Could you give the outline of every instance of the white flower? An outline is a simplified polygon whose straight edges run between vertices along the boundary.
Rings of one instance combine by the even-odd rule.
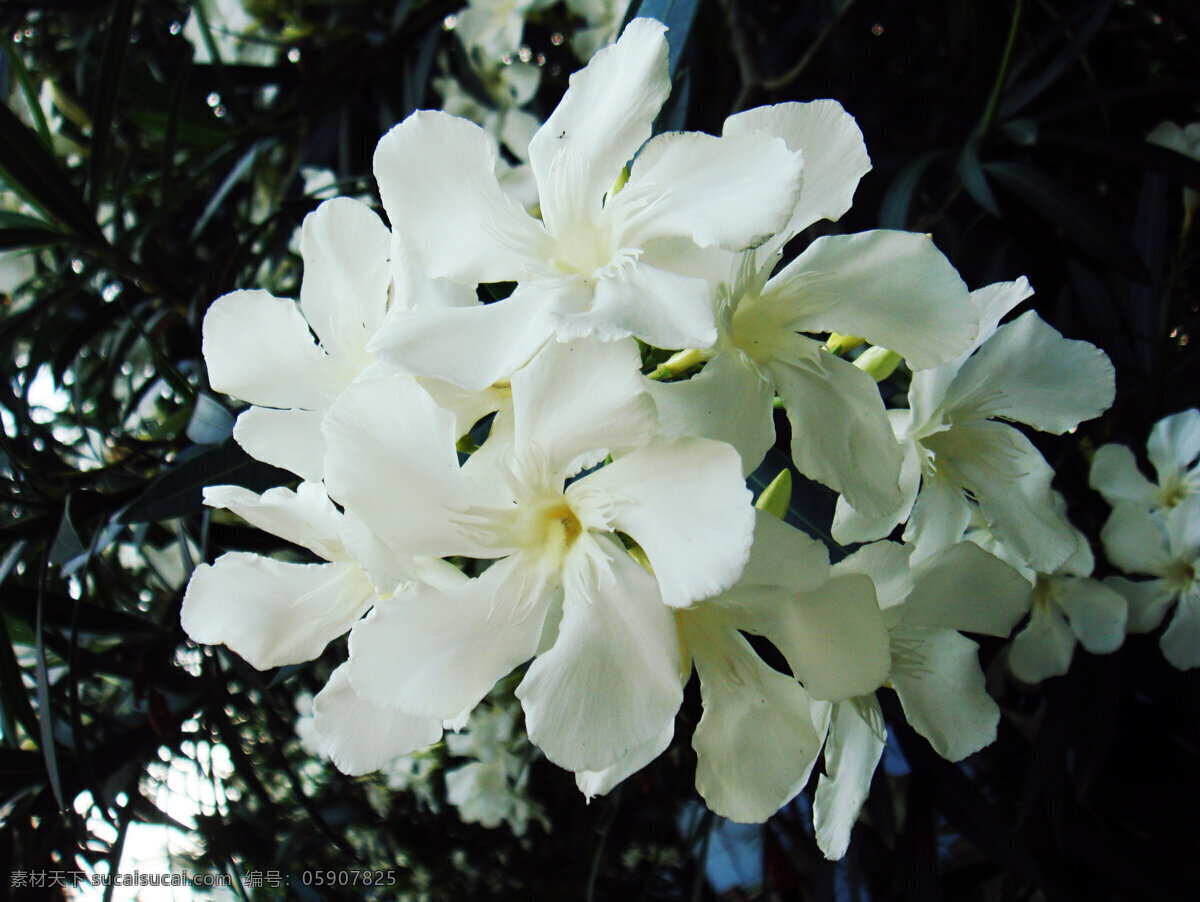
[[[884,230],[821,238],[770,280],[781,246],[819,218],[836,219],[848,209],[858,180],[871,167],[856,122],[834,101],[762,107],[727,119],[724,135],[776,135],[804,156],[804,183],[796,210],[786,227],[765,248],[740,255],[732,274],[716,269],[718,342],[704,353],[705,369],[687,381],[657,385],[651,388],[667,428],[677,434],[696,434],[731,442],[741,452],[745,471],[752,472],[775,441],[772,399],[777,391],[790,418],[793,460],[800,472],[845,494],[856,509],[884,513],[899,504],[900,447],[893,438],[877,385],[869,375],[799,332],[839,332],[864,336],[906,355],[914,367],[929,367],[958,357],[975,335],[978,319],[961,278],[927,236]]]
[[[1033,569],[1051,573],[1076,550],[1075,530],[1055,505],[1050,484],[1054,473],[1036,448],[1018,430],[998,420],[1019,421],[1042,431],[1062,433],[1106,410],[1114,398],[1114,372],[1106,356],[1088,342],[1066,340],[1031,311],[1000,327],[999,319],[1032,293],[1026,280],[998,283],[970,294],[980,312],[981,328],[976,343],[959,360],[914,374],[909,394],[909,410],[892,412],[892,427],[906,448],[901,474],[902,505],[890,516],[872,517],[855,510],[845,497],[839,499],[832,531],[840,542],[862,541],[887,535],[899,522],[908,521],[903,537],[914,544],[913,560],[918,561],[963,538],[976,503],[993,535]]]
[[[754,518],[736,454],[726,446],[700,439],[645,443],[654,429],[653,403],[641,388],[638,351],[632,342],[551,344],[512,378],[513,428],[511,452],[459,467],[452,416],[404,376],[362,380],[349,388],[327,417],[327,484],[331,495],[391,547],[409,555],[462,556],[495,561],[482,575],[447,589],[415,584],[381,602],[351,634],[349,668],[356,690],[374,705],[447,720],[471,708],[510,670],[537,654],[517,691],[526,712],[528,736],[552,761],[572,770],[603,770],[670,724],[681,697],[677,638],[670,610],[714,594],[737,580],[748,554]],[[653,577],[629,556],[615,534],[617,530],[639,543],[654,569]],[[603,459],[611,451],[615,461],[566,485],[567,478]]]
[[[814,725],[813,699],[838,700],[871,692],[885,680],[889,667],[887,635],[870,579],[855,574],[830,577],[825,547],[767,513],[759,513],[751,556],[742,580],[724,594],[676,615],[684,650],[691,658],[699,676],[704,712],[692,738],[697,757],[696,787],[712,811],[738,822],[763,822],[804,788],[824,738]],[[794,676],[786,676],[763,662],[741,633],[764,635],[783,655]]]
[[[455,30],[464,47],[479,54],[485,62],[499,62],[505,55],[516,52],[521,42],[526,13],[551,5],[552,0],[469,0],[467,7],[457,13],[455,19]]]
[[[608,341],[632,335],[660,348],[705,347],[717,339],[708,283],[673,271],[672,239],[685,239],[701,247],[746,248],[779,230],[791,215],[799,187],[801,159],[774,136],[756,133],[719,138],[698,133],[663,134],[649,141],[652,122],[670,90],[664,26],[652,20],[635,19],[616,44],[598,53],[585,69],[575,73],[560,104],[529,144],[529,158],[538,186],[541,222],[504,195],[494,176],[495,149],[484,132],[471,123],[438,112],[418,111],[382,138],[375,156],[375,171],[386,210],[402,240],[430,275],[469,284],[518,281],[511,298],[479,308],[424,312],[399,322],[376,338],[372,348],[402,368],[478,390],[509,376],[553,336],[562,341],[593,334]],[[627,162],[635,156],[625,184],[616,190]]]
[[[1179,670],[1200,667],[1200,495],[1192,494],[1161,516],[1155,516],[1143,506],[1135,503],[1118,503],[1102,531],[1101,536],[1108,560],[1126,573],[1151,575],[1153,579],[1138,581],[1111,576],[1106,583],[1125,597],[1129,605],[1129,632],[1150,632],[1161,623],[1169,609],[1174,605],[1174,613],[1160,639],[1160,646],[1167,660]]]
[[[1164,121],[1154,128],[1146,138],[1148,142],[1173,150],[1195,160],[1200,160],[1200,123],[1192,123],[1183,127],[1169,121]],[[1186,186],[1183,190],[1183,198],[1186,220],[1190,223],[1200,198],[1195,190]]]
[[[317,564],[292,563],[243,552],[224,553],[213,565],[198,565],[188,585],[181,609],[182,626],[194,642],[213,645],[224,644],[259,670],[316,659],[331,640],[347,631],[375,600],[376,586],[347,550],[348,525],[318,484],[305,482],[295,491],[280,487],[259,495],[238,486],[216,486],[205,489],[205,502],[211,506],[230,509],[247,521],[307,549],[329,563]]]
[[[1000,709],[987,693],[974,642],[961,635],[959,631],[1006,637],[1028,607],[1030,585],[1015,569],[972,543],[955,544],[921,564],[910,567],[911,548],[883,541],[863,548],[835,566],[834,573],[868,575],[874,583],[889,635],[891,665],[887,684],[897,692],[907,721],[942,757],[956,762],[994,741]],[[818,844],[828,858],[840,858],[848,847],[851,830],[869,791],[871,778],[882,754],[886,733],[877,701],[871,695],[837,702],[823,714],[828,731],[825,741],[825,772],[819,779],[814,804],[814,823]]]
[[[457,757],[477,759],[446,772],[447,798],[465,822],[478,823],[490,829],[506,821],[516,836],[524,835],[531,817],[538,819],[548,831],[549,823],[541,809],[530,797],[527,790],[531,749],[528,740],[517,732],[517,709],[515,704],[498,703],[475,708],[463,732],[446,734],[446,745],[449,753]]]
[[[1157,474],[1157,483],[1150,482],[1139,470],[1133,453],[1127,446],[1114,444],[1104,445],[1095,452],[1089,478],[1089,485],[1101,493],[1112,508],[1129,502],[1149,509],[1164,511],[1174,507],[1187,498],[1200,493],[1200,410],[1190,409],[1165,417],[1156,423],[1147,442],[1147,455]]]
[[[599,50],[613,41],[628,10],[631,0],[566,0],[567,9],[586,20],[587,27],[574,30],[570,38],[571,49],[580,60],[587,61]]]
[[[472,294],[444,283],[433,283],[414,272],[386,226],[366,204],[347,198],[334,198],[322,203],[302,224],[300,248],[305,267],[298,304],[260,290],[238,290],[218,298],[207,311],[203,327],[203,352],[212,388],[255,405],[239,414],[233,438],[254,458],[287,469],[308,480],[319,481],[323,475],[324,442],[320,424],[330,405],[349,384],[373,367],[381,366],[367,349],[368,342],[389,316],[403,316],[420,303],[450,305],[476,302]]]

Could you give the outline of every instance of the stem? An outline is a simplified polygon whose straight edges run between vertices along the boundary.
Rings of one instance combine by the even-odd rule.
[[[1007,77],[1011,62],[1024,5],[1024,0],[1015,0],[1009,31],[1001,60],[986,108],[976,133],[981,137],[989,133],[999,104],[999,100]]]

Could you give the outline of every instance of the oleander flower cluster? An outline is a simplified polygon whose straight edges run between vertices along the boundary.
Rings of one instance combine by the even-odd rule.
[[[999,716],[968,633],[1007,637],[1056,575],[1085,576],[1079,539],[1051,485],[1053,471],[1017,424],[1058,435],[1103,412],[1113,400],[1113,367],[1094,346],[1065,338],[1030,311],[1003,321],[1032,291],[1024,278],[971,291],[927,235],[881,230],[819,238],[781,267],[786,245],[817,221],[839,219],[871,164],[855,121],[833,100],[760,107],[729,117],[720,134],[651,132],[670,90],[664,25],[639,18],[583,68],[525,149],[537,196],[530,208],[503,191],[496,142],[479,126],[443,111],[416,111],[381,139],[373,161],[387,223],[361,201],[329,199],[305,220],[299,245],[305,268],[298,302],[247,289],[220,297],[205,316],[203,349],[212,388],[246,402],[233,436],[250,455],[296,474],[297,484],[257,494],[233,485],[207,488],[204,500],[306,550],[288,561],[232,550],[194,573],[183,601],[182,624],[197,643],[223,644],[259,669],[310,661],[348,632],[348,655],[313,701],[315,741],[343,772],[367,774],[461,729],[498,682],[513,673],[528,742],[574,777],[585,797],[606,793],[670,746],[686,683],[697,673],[704,712],[693,733],[697,789],[714,812],[739,821],[763,821],[797,795],[820,763],[813,818],[825,854],[842,855],[887,738],[877,692],[895,691],[907,720],[943,756],[957,761],[993,741]],[[775,443],[775,405],[787,412],[794,468],[839,493],[834,537],[863,547],[832,567],[827,547],[786,522],[786,475],[754,502],[745,480]],[[902,360],[911,376],[907,407],[887,410],[878,385]],[[771,666],[747,637],[763,637],[785,662]]]

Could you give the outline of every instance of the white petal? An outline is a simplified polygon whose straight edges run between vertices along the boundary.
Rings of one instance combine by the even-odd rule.
[[[995,333],[1002,318],[1023,301],[1034,293],[1028,281],[1024,276],[1014,281],[994,283],[971,292],[971,300],[978,311],[980,323],[979,332],[971,350],[979,347]]]
[[[869,516],[854,509],[843,496],[838,496],[831,530],[832,537],[841,544],[846,545],[877,540],[889,536],[898,526],[909,518],[921,487],[921,469],[918,444],[911,440],[900,441],[902,458],[899,482],[900,504],[894,511],[874,516]]]
[[[918,495],[902,538],[913,545],[913,562],[918,563],[931,557],[939,551],[960,541],[970,522],[971,510],[958,486],[936,473],[923,478]]]
[[[863,371],[819,348],[814,342],[802,339],[794,343],[796,354],[789,359],[772,361],[768,366],[792,425],[791,453],[799,472],[842,493],[852,507],[870,516],[894,512],[901,504],[899,484],[902,450],[894,435],[875,381]]]
[[[542,207],[548,224],[560,216],[599,210],[602,197],[611,190],[623,167],[650,136],[652,123],[670,92],[666,27],[654,20],[642,18],[631,21],[616,44],[598,52],[585,68],[571,75],[568,89],[552,114],[530,142],[529,156],[542,196]],[[581,180],[566,198],[547,193],[547,188],[557,180],[552,170],[566,158],[581,160]]]
[[[390,130],[380,141],[374,154],[374,169],[384,206],[393,227],[429,275],[470,284],[518,279],[531,260],[544,255],[547,239],[543,228],[502,192],[495,176],[496,148],[483,130],[468,121],[437,111],[418,111]]]
[[[308,481],[320,481],[323,477],[325,446],[321,425],[325,410],[288,409],[284,410],[253,406],[243,411],[238,417],[233,430],[234,439],[249,455],[262,462],[286,469]]]
[[[367,341],[382,322],[387,304],[390,278],[389,256],[392,234],[366,203],[340,196],[327,201],[305,217],[301,232],[300,251],[305,263],[300,293],[300,308],[327,352],[349,364],[361,366]]]
[[[212,565],[199,565],[188,584],[181,611],[182,625],[193,641],[204,644],[224,644],[259,670],[312,660],[319,656],[329,642],[349,629],[371,603],[374,594],[370,583],[355,563],[297,564],[282,562],[252,554],[233,552],[223,555]]]
[[[1159,522],[1153,518],[1149,510],[1138,503],[1119,503],[1114,508],[1101,532],[1101,540],[1110,563],[1127,573],[1161,576],[1166,575],[1171,560],[1167,546],[1167,538]]]
[[[630,449],[649,441],[655,427],[655,409],[640,372],[641,356],[636,342],[631,339],[615,342],[582,339],[567,343],[549,342],[529,364],[513,375],[512,384],[515,424],[515,452],[519,457],[536,452],[545,455],[551,471],[561,479],[571,475],[570,464],[582,456],[592,454],[592,460],[602,459],[609,451]]]
[[[978,329],[978,315],[969,298],[968,288],[951,264],[926,235],[888,230],[874,230],[859,234],[821,237],[766,284],[762,299],[787,308],[789,326],[798,331],[854,334],[900,353],[914,369],[929,368],[953,360],[969,347]]]
[[[994,741],[999,720],[999,708],[986,692],[984,675],[978,660],[976,643],[951,630],[906,630],[893,635],[893,656],[897,659],[896,642],[904,643],[915,660],[912,667],[897,665],[892,674],[892,683],[901,701],[906,718],[912,727],[927,739],[940,756],[956,762]]]
[[[766,637],[784,655],[793,673],[813,698],[834,701],[870,693],[884,683],[891,665],[887,632],[871,580],[862,574],[835,575],[821,587],[780,600],[771,610],[760,604],[755,611],[758,617],[741,628]]]
[[[356,776],[379,770],[395,758],[437,742],[442,736],[442,722],[435,718],[414,716],[377,707],[356,694],[349,680],[348,665],[343,664],[332,673],[326,686],[312,701],[317,734],[324,750],[341,772]]]
[[[202,491],[206,506],[230,510],[252,525],[310,550],[329,561],[345,561],[347,556],[340,540],[341,516],[319,483],[302,482],[295,491],[285,487],[272,488],[260,495],[240,486],[230,485],[209,486]]]
[[[1167,661],[1178,669],[1185,670],[1200,667],[1200,598],[1194,590],[1190,593],[1181,597],[1169,625],[1160,638],[1160,646]]]
[[[1054,473],[1036,448],[1016,429],[1001,423],[986,421],[961,425],[928,438],[924,444],[935,452],[938,466],[946,470],[955,483],[969,491],[976,500],[995,537],[1011,547],[1024,561],[1040,572],[1053,572],[1076,552],[1077,533],[1056,505],[1050,484]]]
[[[1068,672],[1077,640],[1067,623],[1055,609],[1039,607],[1033,610],[1030,621],[1013,639],[1009,655],[1009,666],[1014,676],[1025,683],[1036,684],[1051,677],[1063,675]]]
[[[1147,444],[1147,453],[1161,480],[1171,475],[1179,475],[1194,467],[1200,454],[1200,410],[1190,409],[1171,415],[1157,422],[1151,431]]]
[[[350,637],[350,672],[356,692],[375,705],[449,721],[477,704],[498,681],[534,654],[551,595],[521,599],[503,591],[513,570],[526,563],[516,556],[495,563],[479,577],[454,586],[436,588],[417,583],[376,605],[370,616],[354,627]]]
[[[1127,631],[1132,634],[1149,632],[1155,629],[1162,621],[1167,611],[1178,595],[1164,579],[1154,579],[1143,581],[1134,581],[1118,577],[1109,577],[1104,580],[1104,585],[1111,588],[1123,597],[1128,605]]]
[[[561,313],[553,317],[554,328],[560,342],[591,334],[603,340],[616,340],[632,335],[655,347],[670,349],[711,346],[717,337],[710,286],[707,282],[642,263],[635,263],[595,282],[593,300],[584,310]]]
[[[841,859],[847,851],[852,830],[869,793],[872,779],[886,744],[853,705],[845,703],[835,706],[825,744],[825,774],[819,778],[813,804],[813,819],[817,842],[826,858],[833,860]],[[867,702],[879,718],[878,704],[872,695]]]
[[[519,289],[507,299],[489,304],[458,307],[422,307],[389,317],[367,347],[372,353],[404,371],[415,375],[440,378],[470,390],[483,390],[500,380],[509,378],[515,370],[524,365],[554,333],[546,308],[549,298],[537,291]]]
[[[835,565],[833,571],[837,574],[859,573],[870,577],[875,586],[875,591],[880,608],[886,610],[901,604],[909,597],[914,587],[914,575],[910,565],[911,547],[890,541],[880,541],[862,547]]]
[[[1157,487],[1140,472],[1134,454],[1126,445],[1108,444],[1098,448],[1093,458],[1089,476],[1089,485],[1100,493],[1113,508],[1120,502],[1131,502],[1148,507],[1152,506]]]
[[[849,209],[859,181],[871,168],[862,134],[854,119],[835,100],[819,100],[806,103],[791,102],[757,107],[731,116],[725,120],[722,135],[729,135],[753,132],[765,132],[783,138],[789,149],[803,152],[803,185],[799,201],[791,220],[783,231],[790,238],[820,219],[837,220]]]
[[[682,700],[678,639],[672,614],[660,601],[653,577],[614,543],[609,549],[611,573],[599,574],[585,597],[568,586],[563,605],[563,617],[554,646],[534,661],[515,693],[524,707],[528,737],[553,762],[571,771],[599,771],[617,764],[634,750],[657,738],[673,720]]]
[[[673,607],[682,607],[711,596],[732,585],[741,574],[749,555],[755,519],[750,493],[742,479],[740,458],[731,446],[704,439],[665,440],[630,453],[574,484],[606,492],[612,500],[611,526],[630,535],[646,552],[662,592],[662,601]]]
[[[691,435],[727,442],[737,449],[742,459],[743,473],[748,474],[757,468],[775,441],[773,406],[774,389],[772,383],[742,356],[735,353],[717,353],[699,373],[684,381],[670,383],[650,382],[649,390],[658,408],[661,429],[664,434],[676,437]]]
[[[1006,638],[1029,607],[1032,586],[1016,569],[971,542],[961,542],[946,549],[916,567],[913,591],[897,611],[906,625],[952,629]]]
[[[810,698],[796,681],[768,667],[737,631],[718,623],[704,623],[702,610],[681,614],[685,635],[699,674],[704,711],[691,739],[697,755],[696,788],[713,812],[740,823],[758,823],[766,820],[799,793],[807,781],[821,746],[821,737],[813,727]]]
[[[324,425],[327,444],[326,484],[330,497],[361,518],[386,544],[408,555],[440,557],[455,554],[489,557],[469,536],[459,519],[473,499],[472,486],[458,468],[454,415],[439,408],[411,377],[400,375],[359,381],[350,387],[328,413]]]
[[[942,402],[948,409],[967,411],[982,417],[997,417],[1022,422],[1042,431],[1060,434],[1078,425],[1081,421],[1097,417],[1111,405],[1115,391],[1115,370],[1105,354],[1089,342],[1068,340],[1038,317],[1037,312],[1029,311],[1003,326],[963,365]]]
[[[292,301],[273,297],[264,290],[232,292],[217,299],[208,310],[203,324],[203,351],[211,386],[216,390],[255,404],[268,407],[322,409],[328,405],[355,373],[324,353],[315,343],[305,319]]]
[[[1053,601],[1063,610],[1069,621],[1071,629],[1086,650],[1094,654],[1106,654],[1114,651],[1121,646],[1125,636],[1129,606],[1120,594],[1096,580],[1084,578],[1060,578],[1053,580]]]
[[[755,523],[750,558],[738,583],[722,596],[722,603],[740,606],[753,611],[759,610],[749,597],[742,599],[739,593],[747,589],[785,589],[789,596],[817,589],[828,580],[830,573],[828,553],[823,544],[767,512],[755,509]]]
[[[628,183],[610,203],[614,215],[623,219],[623,243],[638,247],[658,238],[688,237],[701,248],[718,247],[736,251],[756,246],[786,225],[799,195],[802,157],[788,150],[783,140],[764,133],[750,133],[719,138],[698,132],[676,132],[659,135],[649,142],[635,160]]]
[[[600,771],[581,771],[576,774],[576,786],[589,802],[593,797],[606,795],[617,785],[653,761],[667,749],[674,734],[674,722],[672,721],[658,734],[643,744],[632,749],[611,766]]]

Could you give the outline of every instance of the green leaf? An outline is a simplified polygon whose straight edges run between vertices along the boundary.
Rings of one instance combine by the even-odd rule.
[[[642,0],[631,18],[641,17],[657,19],[668,27],[667,37],[670,55],[669,74],[673,80],[678,67],[695,18],[698,4],[697,0]]]
[[[96,75],[96,85],[91,118],[93,125],[89,154],[88,201],[93,208],[97,205],[104,182],[104,168],[111,141],[116,99],[128,50],[132,22],[133,0],[117,0],[105,37],[99,71]]]
[[[46,572],[47,566],[43,564],[38,586],[35,621],[35,678],[38,719],[38,738],[51,790],[60,809],[66,809],[57,759],[57,748],[53,730],[54,714],[50,701],[50,689],[47,671],[42,618]]]
[[[996,181],[1062,231],[1065,238],[1098,262],[1116,267],[1128,278],[1143,281],[1147,278],[1146,267],[1128,239],[1114,228],[1101,210],[1051,176],[1025,164],[996,162],[984,164],[984,170]]]
[[[999,205],[985,175],[978,155],[979,141],[973,137],[965,145],[959,159],[958,170],[963,186],[971,197],[994,217],[1001,218]]]
[[[95,221],[81,198],[72,186],[69,178],[46,149],[36,134],[32,132],[4,105],[0,103],[0,177],[9,188],[42,213],[45,218],[64,227],[77,236],[99,242],[104,240]]]
[[[1095,6],[1090,16],[1075,33],[1069,42],[1038,75],[1009,89],[999,109],[1000,119],[1007,119],[1019,112],[1048,88],[1064,74],[1067,69],[1079,59],[1095,37],[1108,17],[1114,0],[1104,0]],[[1062,27],[1064,34],[1074,24],[1075,19],[1069,19]]]
[[[194,454],[152,482],[142,494],[117,516],[117,523],[149,522],[188,516],[203,511],[202,488],[209,485],[232,484],[260,491],[295,480],[294,476],[286,471],[259,462],[251,458],[231,440],[216,448]]]
[[[1056,129],[1043,129],[1039,135],[1040,143],[1079,151],[1120,163],[1132,165],[1140,169],[1160,172],[1195,190],[1200,190],[1200,161],[1168,148],[1137,139],[1115,136],[1090,134]]]
[[[919,156],[904,166],[890,184],[881,204],[879,215],[879,227],[886,229],[907,229],[913,196],[925,172],[933,162],[945,154],[945,151],[929,151]]]

